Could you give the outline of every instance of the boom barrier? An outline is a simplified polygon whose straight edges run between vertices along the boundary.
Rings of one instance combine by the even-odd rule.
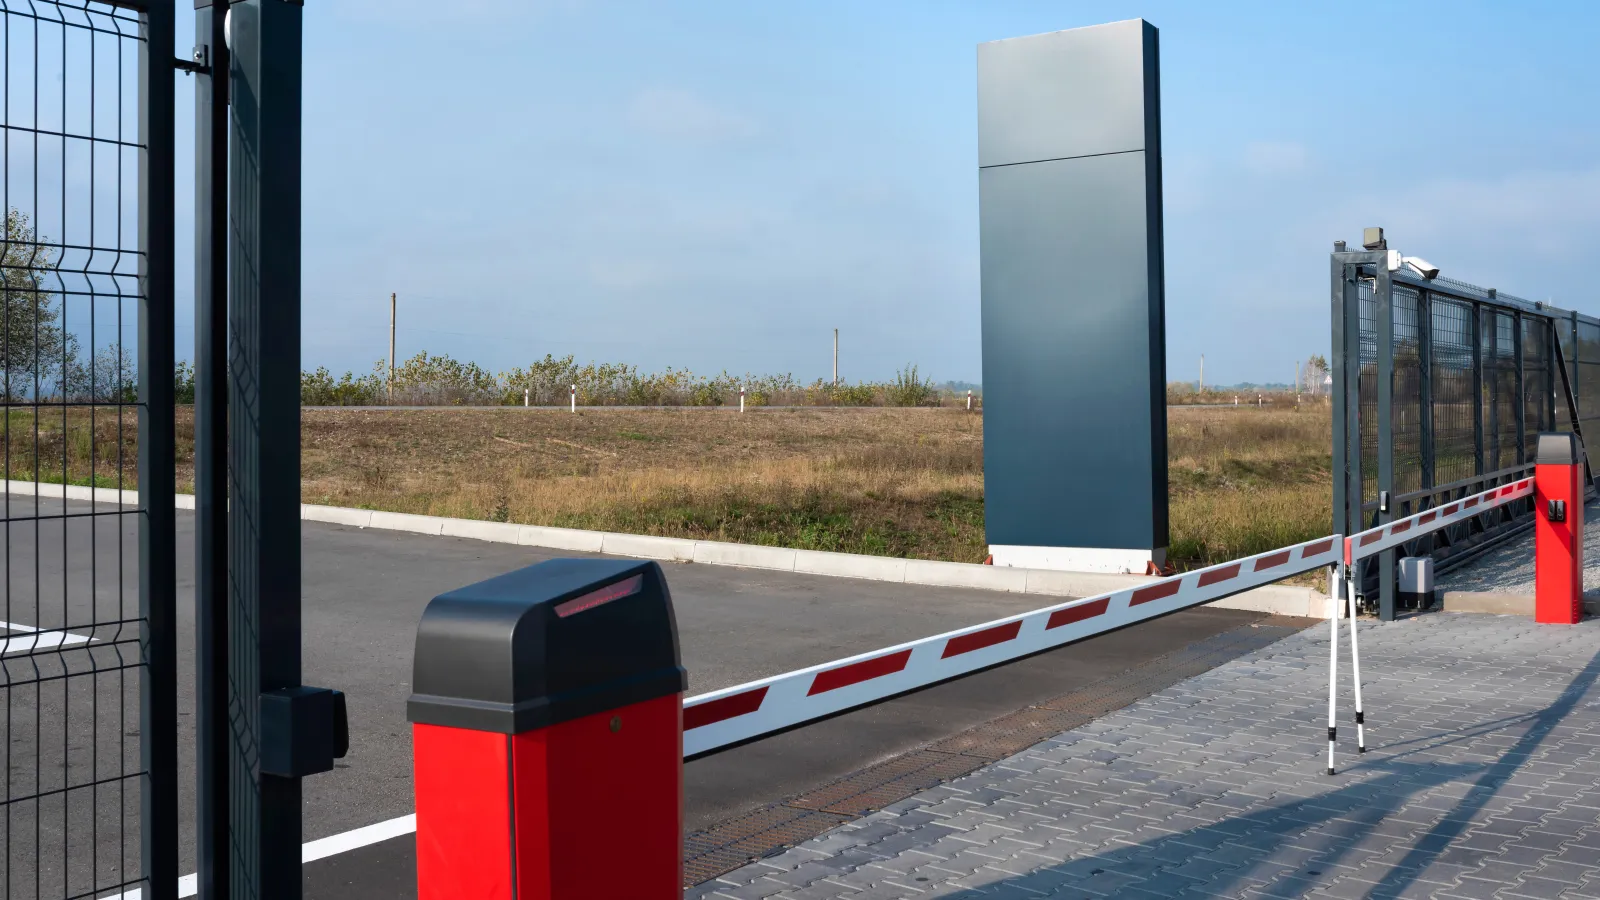
[[[1071,601],[689,698],[684,703],[684,756],[697,757],[835,714],[1162,615],[1266,585],[1303,572],[1339,563],[1342,551],[1340,537],[1335,535],[1158,580],[1146,585]]]
[[[680,700],[684,683],[674,617],[665,579],[656,563],[613,559],[552,560],[434,598],[419,630],[411,701],[416,771],[419,897],[505,895],[513,884],[551,898],[677,896],[682,874],[682,759],[696,758],[1093,636],[1320,569],[1331,569],[1327,774],[1334,775],[1340,618],[1348,617],[1358,753],[1365,749],[1353,570],[1359,560],[1533,494],[1549,527],[1539,530],[1541,566],[1581,571],[1581,508],[1569,514],[1565,503],[1580,502],[1571,447],[1528,478],[1349,536],[1336,534],[1112,592],[1066,602]],[[648,864],[638,852],[629,884],[596,893],[591,877],[604,855],[587,837],[623,808],[633,817],[647,816]],[[1577,621],[1581,584],[1570,578],[1543,588],[1559,621]],[[570,827],[547,828],[558,817]]]

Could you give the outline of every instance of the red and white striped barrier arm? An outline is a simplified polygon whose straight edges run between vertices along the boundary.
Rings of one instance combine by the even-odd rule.
[[[695,756],[1134,623],[1284,579],[1295,574],[1338,563],[1344,547],[1340,534],[1167,578],[1143,586],[1069,602],[688,698],[683,702],[684,754]]]
[[[1345,539],[1344,562],[1350,564],[1439,529],[1462,522],[1482,513],[1522,498],[1530,496],[1534,493],[1534,478],[1528,478],[1502,486],[1352,535]]]

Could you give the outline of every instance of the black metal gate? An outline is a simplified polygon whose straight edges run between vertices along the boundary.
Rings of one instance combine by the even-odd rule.
[[[173,4],[9,1],[0,5],[0,102],[3,106],[4,322],[0,342],[0,390],[4,403],[4,605],[0,612],[0,766],[5,810],[0,819],[0,897],[172,896],[178,882],[178,744],[174,513]]]
[[[1600,331],[1600,320],[1424,272],[1391,251],[1380,232],[1364,251],[1346,251],[1341,241],[1332,256],[1334,471],[1334,530],[1349,534],[1531,475],[1538,432],[1574,429],[1593,415],[1599,389],[1589,382],[1589,366],[1600,370],[1600,353],[1585,338]],[[1397,556],[1433,556],[1441,572],[1532,526],[1531,501],[1519,501],[1413,542],[1403,554],[1387,550],[1357,572],[1359,589],[1385,620],[1394,617]]]
[[[337,692],[300,686],[299,371],[300,3],[295,0],[199,0],[195,51],[177,58],[173,0],[0,0],[0,84],[5,221],[0,389],[4,405],[4,597],[0,612],[0,766],[5,798],[0,821],[0,898],[60,898],[291,897],[300,895],[300,777],[331,768],[343,709]],[[196,76],[194,515],[196,808],[193,853],[180,842],[177,520],[177,408],[174,336],[174,80],[179,69]],[[195,867],[180,880],[180,861]]]

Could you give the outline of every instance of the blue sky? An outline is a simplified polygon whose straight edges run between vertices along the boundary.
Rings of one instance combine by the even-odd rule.
[[[1326,4],[1051,2],[581,2],[577,0],[335,0],[306,4],[304,363],[365,370],[386,354],[388,293],[400,294],[399,356],[441,351],[503,369],[551,352],[658,367],[828,375],[832,327],[842,328],[842,376],[880,379],[907,361],[940,380],[980,378],[974,48],[983,41],[1142,16],[1162,30],[1169,379],[1192,379],[1205,352],[1208,382],[1288,381],[1295,361],[1328,349],[1327,253],[1337,237],[1358,243],[1362,225],[1384,224],[1394,246],[1440,265],[1446,275],[1600,314],[1592,267],[1600,240],[1600,82],[1592,44],[1600,15],[1591,4],[1414,3],[1364,15]],[[193,346],[187,291],[180,299],[180,348]],[[180,124],[191,127],[188,80],[180,78]],[[180,217],[193,209],[187,177],[180,177]]]

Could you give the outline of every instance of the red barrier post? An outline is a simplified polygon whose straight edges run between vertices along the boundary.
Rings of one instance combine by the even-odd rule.
[[[661,568],[654,562],[560,558],[441,595],[430,602],[419,625],[407,718],[413,723],[418,893],[420,900],[503,898],[510,900],[673,900],[682,896],[682,695],[685,685],[671,603]]]
[[[1583,465],[1575,436],[1568,433],[1545,433],[1538,436],[1535,471],[1536,565],[1536,623],[1575,624],[1582,618],[1583,568]]]

